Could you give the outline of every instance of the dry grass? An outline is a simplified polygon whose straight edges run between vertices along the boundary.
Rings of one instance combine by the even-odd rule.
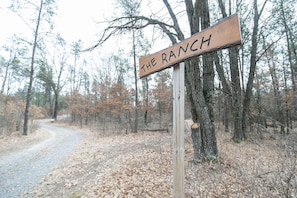
[[[24,149],[29,148],[33,145],[34,145],[46,139],[51,135],[47,131],[40,128],[36,124],[32,124],[31,126],[30,124],[30,129],[27,136],[25,136],[21,135],[21,131],[17,131],[10,134],[9,136],[5,135],[0,136],[0,155],[5,155],[11,152],[13,152]]]
[[[131,134],[103,135],[84,129],[85,137],[79,149],[63,166],[56,169],[46,177],[40,186],[23,197],[65,197],[69,198],[86,197],[90,198],[95,197],[172,197],[172,134],[155,132]],[[196,165],[191,162],[193,153],[189,131],[187,131],[185,145],[185,191],[186,197],[297,197],[296,162],[296,146],[297,136],[296,131],[286,139],[276,138],[271,139],[269,133],[265,133],[263,140],[246,141],[239,144],[232,142],[230,133],[218,132],[217,136],[220,153],[220,161],[204,163]]]

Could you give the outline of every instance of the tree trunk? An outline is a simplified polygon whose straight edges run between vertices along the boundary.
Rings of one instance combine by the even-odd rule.
[[[143,90],[143,96],[145,103],[144,118],[144,122],[147,127],[148,124],[148,110],[149,104],[148,91],[149,87],[148,86],[148,78],[146,77],[142,80]]]
[[[285,99],[285,120],[287,131],[286,129],[287,136],[290,132],[290,120],[289,122],[291,115],[290,117],[291,112],[290,114],[290,108],[288,104],[288,99]],[[283,64],[283,70],[285,91],[285,95],[288,96],[288,92],[287,77],[286,67]]]
[[[196,155],[194,158],[197,161],[212,160],[218,158],[218,151],[215,133],[213,108],[214,80],[214,71],[212,55],[208,54],[203,56],[202,60],[203,64],[203,76],[202,74],[203,83],[201,79],[200,68],[200,63],[199,57],[195,57],[188,61],[186,61],[186,85],[188,98],[191,104],[191,108],[192,118],[194,123],[200,123],[200,135],[197,135],[197,133],[193,133],[192,137],[194,142],[199,142],[202,144],[193,144]],[[192,34],[194,34],[200,31],[200,27],[204,29],[210,26],[209,12],[207,0],[197,0],[194,8],[191,1],[185,1]],[[200,153],[198,158],[197,153]]]
[[[52,118],[56,121],[57,121],[58,111],[58,97],[59,95],[57,91],[54,91],[55,99],[54,105],[53,116]]]
[[[297,117],[297,93],[296,78],[295,74],[297,71],[296,65],[294,68],[293,59],[292,50],[294,55],[295,53],[295,61],[297,62],[296,50],[294,41],[290,33],[291,33],[291,31],[287,23],[287,21],[285,15],[285,9],[283,4],[283,0],[280,1],[281,5],[281,9],[280,7],[282,20],[285,30],[286,39],[287,45],[288,57],[290,66],[291,74],[291,78],[293,91],[294,97],[294,111],[293,116],[296,121]]]
[[[243,133],[247,133],[247,127],[249,115],[249,111],[252,94],[253,83],[256,69],[256,57],[257,53],[258,39],[257,40],[258,34],[258,26],[259,18],[260,16],[258,11],[257,0],[254,0],[254,16],[253,20],[254,24],[251,41],[252,40],[251,52],[250,61],[250,68],[248,80],[247,84],[244,98],[243,102],[242,121],[242,127]]]
[[[201,142],[201,144],[194,144],[194,149],[196,154],[199,153],[199,157],[195,156],[195,161],[200,161],[216,159],[218,156],[218,152],[214,124],[205,99],[205,95],[203,93],[202,85],[200,75],[199,61],[199,57],[196,57],[187,62],[186,77],[187,75],[186,82],[187,93],[191,104],[191,108],[192,118],[195,123],[200,123],[200,131],[201,135],[197,134],[192,134],[193,142]]]
[[[138,92],[137,75],[137,71],[136,54],[135,37],[135,30],[133,30],[133,53],[134,69],[134,75],[135,91],[135,112],[134,127],[133,132],[136,133],[137,133],[138,129]]]
[[[242,103],[241,88],[239,72],[238,57],[238,53],[237,48],[230,48],[229,51],[230,66],[232,86],[232,110],[234,129],[233,140],[236,142],[240,142],[246,138],[245,135],[244,131],[242,129]]]
[[[196,123],[194,123],[193,125],[192,123],[191,130],[191,137],[193,142],[194,154],[194,161],[195,163],[199,163],[201,160],[201,156],[200,158],[202,148],[201,145],[202,147],[201,140],[201,136],[200,125]]]
[[[243,130],[242,129],[242,97],[241,93],[242,93],[241,89],[240,76],[238,60],[238,50],[237,46],[232,48],[228,49],[229,54],[229,58],[231,75],[231,82],[232,89],[228,88],[230,87],[224,83],[225,85],[225,90],[228,91],[231,96],[227,98],[231,100],[230,102],[233,119],[233,132],[234,130],[233,140],[236,142],[240,142],[245,139],[245,134]],[[227,17],[227,13],[224,5],[222,0],[218,0],[219,6],[221,10],[223,18]],[[220,79],[225,82],[226,80],[223,74],[220,74]],[[229,0],[229,5],[230,7],[231,3]],[[231,91],[232,93],[229,92]]]
[[[228,101],[230,100],[226,99],[230,96],[226,96],[228,95],[224,93],[224,120],[225,132],[229,132],[229,115],[228,117],[229,113],[229,103]]]
[[[34,76],[34,68],[35,54],[37,46],[37,42],[39,26],[40,24],[41,16],[43,5],[43,0],[41,0],[40,3],[36,27],[34,35],[34,39],[32,53],[31,60],[30,77],[29,82],[26,99],[25,111],[24,116],[23,135],[28,135],[28,129],[29,111],[30,105],[32,92],[32,88]]]
[[[4,92],[5,87],[8,76],[9,64],[11,63],[7,63],[5,66],[5,72],[4,73],[6,74],[4,74],[2,86],[1,91],[0,93],[3,94]]]
[[[284,128],[284,117],[281,102],[281,96],[280,91],[278,77],[277,79],[275,66],[276,68],[274,61],[271,66],[270,63],[270,62],[268,59],[268,64],[271,76],[273,88],[274,94],[274,100],[275,104],[274,105],[277,109],[276,116],[276,120],[281,123],[281,134],[283,134],[285,133]],[[272,58],[273,60],[273,57]]]

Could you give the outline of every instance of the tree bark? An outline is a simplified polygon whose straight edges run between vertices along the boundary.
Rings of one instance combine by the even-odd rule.
[[[5,72],[3,79],[1,91],[0,93],[3,94],[4,92],[5,87],[8,76],[8,72],[10,63],[7,63],[5,66],[5,70],[4,74]]]
[[[242,121],[242,129],[245,134],[247,130],[247,129],[249,113],[250,101],[251,101],[253,84],[256,68],[256,57],[257,53],[258,39],[257,40],[258,34],[258,29],[259,15],[257,3],[257,0],[254,0],[254,16],[253,21],[254,23],[252,35],[251,41],[252,40],[251,52],[250,61],[250,68],[248,80],[246,88],[246,90],[243,102]]]
[[[280,1],[281,6],[280,8],[282,21],[285,29],[286,40],[287,44],[288,57],[290,66],[291,74],[291,78],[293,91],[294,97],[294,111],[293,116],[296,121],[297,117],[297,93],[296,78],[295,74],[297,71],[296,65],[295,68],[293,62],[293,57],[292,52],[292,50],[294,55],[295,53],[295,61],[297,62],[296,50],[294,42],[290,33],[291,33],[290,29],[287,23],[286,17],[285,16],[285,12],[283,2],[283,0]]]
[[[30,76],[27,93],[26,100],[25,111],[24,116],[23,135],[28,135],[28,129],[29,111],[30,105],[32,92],[32,88],[34,77],[34,68],[35,54],[37,46],[38,33],[40,24],[41,16],[43,5],[43,0],[41,0],[40,3],[39,12],[38,10],[38,15],[35,32],[34,35],[34,39],[32,52],[31,61]]]
[[[255,74],[256,70],[257,54],[258,41],[259,21],[260,17],[262,14],[264,9],[267,2],[267,0],[265,0],[260,11],[258,9],[258,1],[254,0],[253,5],[254,16],[253,19],[253,26],[252,39],[251,37],[252,42],[250,60],[250,68],[248,80],[244,97],[243,101],[242,122],[242,129],[244,134],[246,134],[247,130],[249,115],[249,110],[251,101],[253,84]]]
[[[54,90],[55,100],[54,104],[53,117],[52,118],[56,121],[57,121],[58,111],[58,101],[59,95],[58,91]]]
[[[277,109],[276,113],[276,117],[277,121],[281,123],[281,134],[283,134],[285,133],[284,128],[284,117],[281,102],[281,97],[279,85],[279,81],[276,75],[276,70],[274,62],[273,62],[271,66],[271,64],[269,60],[268,59],[268,64],[272,81],[273,88],[274,94],[274,105]],[[273,60],[273,55],[272,58]]]
[[[201,151],[202,149],[201,144],[202,146],[201,141],[201,136],[200,125],[196,123],[194,123],[193,125],[192,123],[191,130],[191,137],[193,142],[194,154],[194,162],[197,163],[201,162]]]
[[[242,103],[241,88],[239,72],[238,57],[238,53],[237,48],[231,48],[229,50],[230,68],[231,72],[232,90],[232,110],[234,130],[233,139],[236,142],[241,142],[241,141],[246,139],[245,134],[245,133],[242,129]]]
[[[206,102],[205,96],[203,92],[202,84],[200,76],[199,57],[197,57],[190,60],[187,64],[186,77],[187,75],[186,84],[187,92],[191,105],[192,118],[195,123],[199,122],[201,127],[200,130],[202,135],[196,135],[198,134],[192,136],[194,142],[202,142],[198,147],[194,147],[196,153],[199,152],[199,161],[212,160],[218,158],[218,151],[213,121],[209,112],[208,106]]]
[[[246,138],[245,135],[244,131],[242,129],[242,97],[241,93],[242,93],[241,89],[240,76],[238,60],[238,51],[237,47],[233,47],[233,48],[228,49],[229,55],[230,68],[231,76],[231,85],[232,89],[231,90],[225,81],[223,73],[219,75],[221,80],[225,86],[225,90],[227,90],[231,96],[227,98],[230,99],[231,108],[233,119],[233,129],[234,133],[233,136],[233,140],[236,142],[240,142]],[[221,10],[223,18],[227,17],[227,15],[225,7],[222,1],[223,0],[218,0],[219,6]],[[229,7],[230,5],[230,0],[229,2]]]
[[[138,91],[137,74],[137,69],[136,58],[136,54],[135,37],[135,30],[131,30],[133,31],[133,53],[134,69],[134,75],[135,91],[135,112],[134,127],[133,132],[136,133],[137,133],[138,127]]]
[[[214,71],[213,58],[211,54],[203,56],[203,65],[202,67],[198,57],[185,61],[186,68],[185,71],[185,77],[187,92],[191,106],[192,119],[196,123],[201,123],[201,150],[202,160],[211,160],[218,157],[218,151],[215,133],[213,108],[214,80]],[[147,27],[149,25],[157,26],[166,34],[173,44],[177,44],[177,40],[181,41],[184,40],[184,35],[180,27],[176,16],[167,0],[162,0],[172,20],[172,24],[163,23],[163,21],[143,16],[130,16],[121,17],[111,21],[110,26],[105,29],[103,35],[97,43],[92,47],[88,49],[91,50],[95,48],[104,42],[113,35],[120,33],[124,30],[139,29]],[[210,24],[208,2],[207,0],[197,0],[194,7],[192,0],[185,0],[186,7],[191,33],[194,34],[201,31],[200,26],[203,29],[208,28]],[[203,76],[200,75],[200,68],[203,67]],[[142,23],[137,23],[139,21]]]
[[[197,161],[213,160],[218,158],[218,151],[215,132],[214,121],[213,103],[214,85],[214,72],[213,57],[214,53],[202,56],[203,72],[201,77],[200,70],[200,66],[201,62],[198,57],[193,58],[186,62],[186,85],[188,97],[191,104],[191,108],[192,118],[194,123],[200,123],[200,134],[195,131],[192,135],[193,144],[195,142],[194,148],[195,152],[194,160]],[[189,1],[185,1],[188,13],[189,21],[190,21],[191,33],[194,34],[200,31],[200,26],[202,30],[203,29],[208,28],[210,25],[208,2],[207,0],[197,0],[194,8]],[[198,146],[197,142],[200,142]],[[203,82],[201,79],[202,76]]]

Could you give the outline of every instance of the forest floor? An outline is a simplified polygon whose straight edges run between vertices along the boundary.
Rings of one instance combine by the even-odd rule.
[[[16,132],[7,137],[0,137],[0,198],[16,198],[18,195],[31,190],[42,182],[42,179],[52,171],[54,167],[60,167],[65,161],[76,149],[82,139],[82,134],[71,129],[54,126],[49,120],[39,120],[36,124],[36,130],[27,136],[18,136]]]
[[[39,129],[37,125],[34,125],[32,130],[28,132],[28,136],[22,136],[19,132],[15,132],[9,135],[6,135],[0,136],[0,156],[3,155],[8,155],[11,153],[26,149],[31,147],[36,144],[41,142],[47,139],[51,136],[51,134],[45,130],[40,128]]]
[[[42,183],[32,191],[25,194],[20,197],[56,197],[75,198],[84,197],[88,198],[97,197],[111,198],[118,197],[150,197],[155,198],[162,197],[172,197],[173,172],[172,157],[172,133],[144,132],[126,134],[93,132],[88,128],[76,128],[83,134],[84,138],[76,151],[63,165],[56,168],[44,178]],[[234,143],[231,139],[231,133],[221,132],[218,126],[217,137],[220,157],[218,161],[196,164],[192,162],[193,151],[189,130],[185,134],[185,197],[297,197],[297,167],[296,163],[297,145],[297,131],[293,130],[290,135],[284,137],[267,131],[262,133],[262,140],[258,134],[250,134],[251,138],[241,143]],[[67,124],[60,123],[59,126],[75,128]]]

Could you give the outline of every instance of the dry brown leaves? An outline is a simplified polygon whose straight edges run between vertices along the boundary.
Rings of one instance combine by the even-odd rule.
[[[44,180],[40,187],[25,195],[25,197],[105,197],[154,197],[172,197],[172,134],[152,132],[122,135],[102,136],[94,133],[84,132],[85,138],[78,150],[62,167],[58,167],[49,175]],[[296,155],[283,148],[280,140],[269,139],[269,136],[257,142],[249,141],[238,144],[231,141],[231,134],[221,132],[217,134],[220,153],[220,158],[218,162],[209,162],[196,165],[191,162],[193,151],[189,132],[186,134],[185,149],[186,153],[185,162],[185,189],[186,197],[271,197],[296,196]]]
[[[13,132],[11,135],[7,136],[6,135],[0,136],[0,153],[1,155],[5,155],[8,153],[16,151],[25,149],[46,139],[50,137],[52,135],[45,130],[44,130],[34,125],[35,129],[33,131],[29,131],[29,132],[28,136],[23,136],[22,137],[21,132]]]

